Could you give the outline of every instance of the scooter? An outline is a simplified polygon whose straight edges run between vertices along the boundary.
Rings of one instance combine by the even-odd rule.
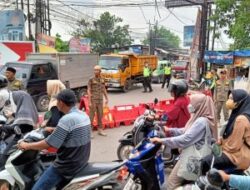
[[[161,146],[160,144],[153,144],[147,139],[145,139],[134,149],[129,160],[121,162],[101,163],[90,163],[80,172],[77,175],[64,189],[67,190],[79,189],[85,190],[104,189],[112,189],[119,190],[117,189],[131,190],[139,186],[147,190],[159,190],[164,182],[164,168],[161,156],[158,152]],[[44,168],[39,157],[39,151],[33,150],[24,151],[16,149],[10,155],[5,166],[6,169],[0,172],[0,184],[13,189],[26,190],[31,189],[34,184],[44,172]],[[40,128],[31,132],[26,135],[23,140],[27,142],[36,142],[45,138]],[[157,130],[153,133],[151,133],[151,137],[157,136]]]
[[[136,189],[147,190],[162,190],[165,181],[164,172],[164,165],[161,154],[159,152],[162,144],[154,144],[150,142],[149,138],[159,136],[158,129],[157,129],[151,131],[147,138],[144,138],[131,152],[128,160],[115,164],[113,162],[113,167],[107,168],[98,168],[98,163],[90,164],[79,173],[76,178],[71,181],[63,190],[92,190],[99,189],[132,190]]]
[[[143,115],[140,116],[135,120],[133,129],[130,131],[124,134],[122,138],[119,141],[120,143],[117,149],[117,155],[120,160],[123,160],[128,159],[131,152],[136,145],[151,132],[152,128],[153,130],[156,125],[158,127],[163,137],[164,137],[164,127],[166,124],[166,119],[164,115],[160,116],[160,117],[157,122],[156,117],[155,110],[152,109],[148,106],[146,106],[146,109]],[[178,160],[178,156],[179,155],[170,153],[165,153],[163,148],[163,157],[164,163],[166,167],[174,166]]]

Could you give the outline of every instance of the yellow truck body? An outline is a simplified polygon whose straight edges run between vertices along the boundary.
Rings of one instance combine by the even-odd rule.
[[[145,55],[125,54],[104,54],[106,55],[101,55],[99,60],[99,64],[102,68],[102,78],[104,78],[105,79],[107,88],[120,88],[124,91],[125,91],[129,90],[131,86],[135,83],[139,83],[142,82],[143,78],[143,70],[145,62],[148,62],[149,66],[150,67],[152,71],[156,69],[157,65],[157,56],[151,55]]]

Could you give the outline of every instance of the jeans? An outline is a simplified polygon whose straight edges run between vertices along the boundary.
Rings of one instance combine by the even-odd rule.
[[[55,187],[64,179],[59,173],[53,166],[50,166],[42,175],[39,179],[35,184],[32,189],[33,190],[49,190]]]

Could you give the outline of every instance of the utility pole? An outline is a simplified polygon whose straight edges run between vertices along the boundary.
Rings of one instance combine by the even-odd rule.
[[[48,33],[49,37],[51,34],[51,27],[50,14],[50,7],[49,3],[50,5],[49,0],[47,0],[47,12],[48,26]]]
[[[30,7],[30,0],[27,0],[27,10],[28,14],[27,12],[28,26],[28,37],[30,41],[31,39],[31,23],[30,18],[31,20]]]

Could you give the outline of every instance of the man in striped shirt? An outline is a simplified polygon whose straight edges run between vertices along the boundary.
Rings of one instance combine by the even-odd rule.
[[[44,140],[39,142],[31,143],[22,142],[18,145],[20,149],[27,150],[41,150],[46,149],[50,147],[54,147],[58,149],[56,158],[53,164],[46,170],[33,187],[32,190],[48,190],[57,187],[57,189],[60,189],[72,180],[77,173],[85,167],[89,159],[90,153],[90,133],[91,129],[90,120],[88,116],[84,113],[78,110],[75,106],[76,102],[76,98],[74,92],[67,89],[60,92],[57,97],[57,106],[59,110],[65,114],[60,120],[56,128],[51,135]]]

